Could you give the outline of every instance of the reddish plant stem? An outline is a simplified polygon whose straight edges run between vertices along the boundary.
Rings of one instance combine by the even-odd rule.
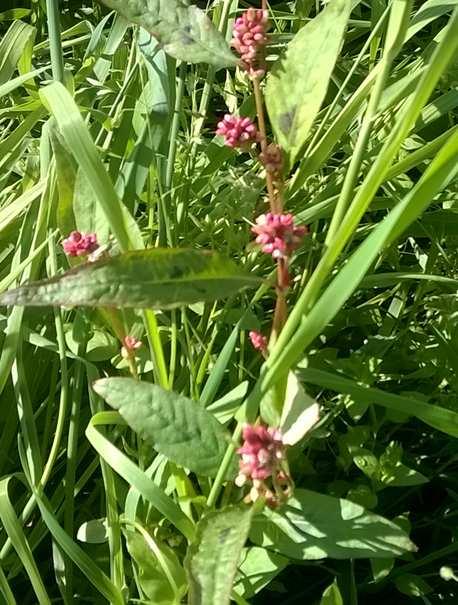
[[[264,110],[264,106],[259,78],[253,78],[253,84],[258,124],[258,129],[260,137],[260,144],[261,150],[264,154],[268,148],[265,118]],[[267,170],[266,173],[266,181],[271,213],[281,213],[281,200],[279,200],[276,194],[272,176]]]
[[[277,285],[276,290],[277,296],[272,328],[272,332],[271,336],[274,341],[276,340],[286,321],[287,317],[286,293],[289,283],[289,278],[288,263],[287,259],[277,259]]]
[[[275,341],[287,319],[287,307],[285,295],[289,284],[289,280],[288,263],[286,259],[277,259],[277,288],[276,286],[277,297],[272,327],[271,338]],[[259,78],[253,78],[253,86],[257,113],[258,129],[260,136],[260,145],[262,153],[266,153],[268,145],[263,99]],[[266,169],[266,182],[269,199],[270,209],[273,214],[280,214],[283,210],[283,204],[282,187],[281,183],[276,189],[272,174]]]

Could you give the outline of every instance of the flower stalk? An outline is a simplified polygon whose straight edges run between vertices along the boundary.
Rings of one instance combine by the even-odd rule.
[[[286,295],[290,285],[289,260],[294,250],[300,246],[304,237],[308,231],[306,227],[296,225],[293,215],[284,213],[283,153],[280,147],[268,139],[261,81],[266,72],[265,47],[268,41],[268,21],[267,2],[263,1],[261,9],[248,8],[235,22],[232,45],[240,57],[240,66],[247,74],[252,83],[256,109],[257,127],[249,118],[227,115],[218,123],[217,134],[224,137],[227,146],[249,152],[255,144],[259,146],[258,158],[264,169],[269,207],[270,211],[258,217],[252,229],[262,253],[271,255],[277,264],[276,299],[273,321],[269,340],[259,332],[250,332],[249,336],[253,347],[267,359],[269,347],[275,343],[287,319],[288,313]],[[279,430],[273,427],[267,428],[258,422],[243,427],[239,424],[233,436],[235,443],[243,434],[244,444],[237,452],[241,455],[240,472],[235,483],[240,487],[249,480],[252,486],[245,501],[256,502],[262,501],[271,506],[278,506],[290,495],[293,483],[290,477]],[[207,503],[210,507],[214,505],[219,494],[223,480],[235,448],[231,446],[228,450],[211,489]],[[283,405],[286,384],[283,380],[280,388],[275,390],[274,397]]]

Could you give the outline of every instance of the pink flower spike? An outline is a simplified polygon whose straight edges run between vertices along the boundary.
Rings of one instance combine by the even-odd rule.
[[[249,337],[251,341],[253,347],[261,352],[265,352],[267,349],[267,338],[263,335],[260,333],[256,331],[250,331],[249,333]]]
[[[294,217],[290,214],[278,214],[268,213],[259,216],[256,220],[256,224],[252,227],[252,231],[256,236],[256,243],[260,245],[263,252],[267,254],[271,254],[273,258],[278,259],[289,257],[294,250],[299,247],[307,231],[306,226],[296,226],[294,223]]]
[[[265,74],[264,56],[264,48],[268,41],[267,31],[269,26],[268,19],[268,11],[260,9],[250,8],[235,20],[231,45],[241,57],[242,65],[251,77],[261,77]]]
[[[226,114],[223,119],[218,123],[217,127],[216,134],[223,136],[225,140],[225,144],[233,148],[240,148],[244,150],[249,149],[253,143],[256,143],[259,139],[259,137],[256,126],[249,117],[240,117],[229,114]]]
[[[283,458],[283,454],[284,446],[282,440],[280,431],[260,425],[246,425],[243,429],[243,445],[236,451],[241,457],[239,464],[240,472],[237,481],[238,486],[243,484],[247,478],[253,481],[262,481],[270,477],[277,469],[278,461]]]
[[[86,256],[95,251],[98,247],[97,237],[95,233],[89,233],[85,234],[78,231],[72,231],[66,239],[63,240],[62,245],[65,253],[69,256],[75,257],[76,256]]]

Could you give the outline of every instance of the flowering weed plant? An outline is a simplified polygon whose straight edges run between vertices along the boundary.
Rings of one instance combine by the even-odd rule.
[[[458,72],[458,8],[451,2],[402,0],[358,2],[348,0],[269,2],[159,0],[45,1],[0,11],[0,184],[1,351],[0,360],[0,599],[6,603],[130,603],[214,605],[304,602],[331,605],[423,599],[424,603],[455,602],[457,554],[455,529],[457,408],[456,207]]]

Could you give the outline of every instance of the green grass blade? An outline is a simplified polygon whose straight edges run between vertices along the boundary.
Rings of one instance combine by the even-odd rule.
[[[8,492],[10,482],[12,478],[11,476],[0,481],[0,517],[3,526],[8,536],[11,540],[12,544],[23,564],[24,568],[33,587],[37,598],[40,605],[51,605],[51,600],[48,595],[31,550],[11,503]]]
[[[43,101],[49,108],[56,120],[62,135],[68,147],[73,154],[76,161],[88,180],[105,215],[107,221],[123,252],[134,247],[130,238],[120,200],[117,196],[114,188],[76,104],[72,97],[62,84],[56,82],[39,91]]]
[[[341,393],[351,395],[357,401],[378,405],[419,419],[428,425],[453,437],[458,437],[458,414],[448,409],[435,405],[426,403],[422,400],[390,393],[377,388],[363,386],[351,380],[332,373],[311,368],[300,368],[300,376],[306,382]]]
[[[80,569],[93,585],[95,589],[107,599],[110,604],[117,605],[124,605],[125,601],[120,591],[109,579],[94,562],[91,557],[80,548],[60,526],[55,516],[51,511],[51,506],[43,494],[34,493],[36,498],[41,514],[43,520],[55,540],[65,553]]]
[[[445,186],[458,171],[456,159],[458,151],[458,133],[455,133],[448,141],[417,184],[406,196],[373,231],[359,247],[311,309],[306,314],[298,303],[270,354],[255,390],[250,398],[250,405],[254,406],[273,383],[277,376],[282,375],[300,359],[305,349],[316,338],[342,307],[357,287],[381,251],[392,243],[426,208],[441,188]]]
[[[190,541],[194,535],[194,528],[191,522],[171,498],[164,494],[164,492],[149,479],[145,473],[132,462],[116,447],[95,428],[100,425],[125,423],[117,412],[103,412],[95,415],[91,420],[86,430],[86,435],[90,443],[103,459],[130,485],[134,487],[184,535]]]

